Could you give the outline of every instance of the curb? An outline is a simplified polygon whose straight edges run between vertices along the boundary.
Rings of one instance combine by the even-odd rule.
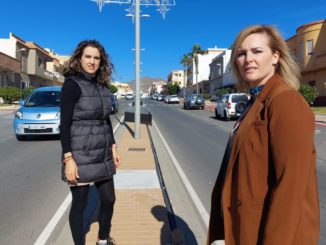
[[[150,143],[154,157],[156,168],[156,170],[158,177],[160,183],[161,189],[168,214],[167,215],[168,217],[171,234],[172,242],[174,244],[182,245],[186,245],[186,242],[183,233],[178,227],[177,223],[175,219],[175,215],[172,207],[170,199],[168,195],[161,170],[158,158],[151,133],[147,124],[147,130],[149,138]]]

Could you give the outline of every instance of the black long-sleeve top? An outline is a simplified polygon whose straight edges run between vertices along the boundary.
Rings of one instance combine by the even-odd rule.
[[[75,81],[71,79],[66,79],[63,85],[61,93],[61,98],[60,107],[61,111],[60,124],[60,136],[63,153],[71,152],[71,139],[70,128],[72,124],[72,121],[74,109],[76,103],[79,99],[81,95],[81,89]],[[113,144],[115,144],[115,141],[111,121],[109,117],[106,121],[109,126],[111,131],[111,135]]]

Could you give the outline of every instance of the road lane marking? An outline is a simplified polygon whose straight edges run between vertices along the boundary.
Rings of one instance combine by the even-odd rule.
[[[35,245],[42,245],[46,244],[47,241],[50,236],[58,223],[70,205],[72,200],[72,198],[71,193],[69,193],[54,215],[49,222],[34,244]]]
[[[35,242],[34,245],[44,245],[48,242],[47,241],[51,235],[55,228],[58,224],[64,214],[70,205],[72,200],[71,194],[69,191],[69,193],[65,199],[59,207],[44,229]],[[113,130],[113,132],[114,134],[120,125],[122,121],[123,123],[124,116],[122,116],[119,121],[118,123]]]
[[[5,141],[5,140],[13,138],[15,136],[11,136],[1,139],[0,140],[1,141]]]
[[[187,190],[190,197],[194,203],[196,208],[200,215],[203,220],[203,221],[206,226],[206,228],[208,228],[209,220],[209,215],[201,201],[191,184],[187,177],[183,171],[179,163],[171,150],[163,136],[157,126],[154,120],[153,121],[153,125],[157,131],[169,155],[175,167]]]

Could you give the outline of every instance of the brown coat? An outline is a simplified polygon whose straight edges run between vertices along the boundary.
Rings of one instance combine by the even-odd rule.
[[[275,75],[267,82],[238,128],[233,140],[229,161],[227,165],[222,166],[212,194],[211,212],[208,239],[208,244],[216,240],[225,240],[227,245],[317,245],[319,237],[319,207],[316,172],[316,154],[314,144],[314,117],[308,105],[300,94],[288,86],[279,76]],[[227,167],[224,183],[222,179],[222,171]]]

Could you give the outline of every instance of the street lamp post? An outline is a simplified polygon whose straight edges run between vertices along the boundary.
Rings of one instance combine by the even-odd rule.
[[[135,21],[135,75],[136,79],[135,104],[135,113],[134,138],[139,140],[140,136],[140,5],[151,6],[157,6],[158,10],[161,14],[164,20],[166,14],[169,10],[169,6],[175,6],[175,0],[89,0],[95,2],[96,2],[99,7],[100,12],[102,9],[103,5],[112,3],[125,4],[130,4],[130,6],[127,10],[129,14],[127,15],[133,17],[133,21]]]

